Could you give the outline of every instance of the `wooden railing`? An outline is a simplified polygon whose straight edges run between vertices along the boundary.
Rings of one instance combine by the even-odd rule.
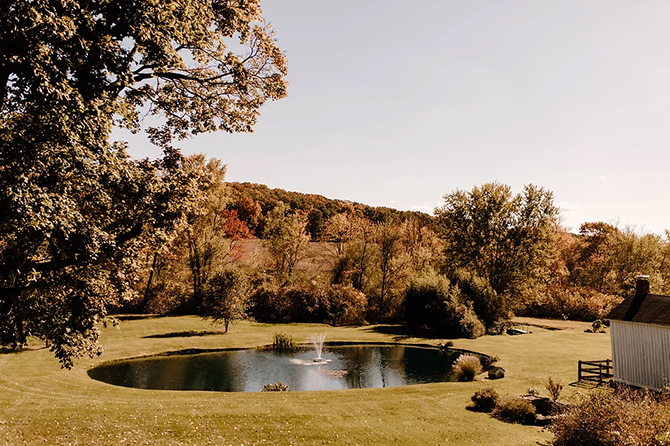
[[[598,384],[602,384],[613,377],[613,369],[612,360],[606,359],[607,360],[589,361],[578,360],[578,381],[584,381],[597,382]]]

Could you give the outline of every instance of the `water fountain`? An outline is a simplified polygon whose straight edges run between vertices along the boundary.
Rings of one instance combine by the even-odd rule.
[[[294,364],[305,365],[314,365],[327,364],[331,362],[331,359],[326,359],[322,357],[324,342],[325,344],[325,332],[320,334],[312,334],[307,337],[307,341],[313,345],[316,355],[316,357],[310,360],[308,359],[291,358],[289,361]]]
[[[315,349],[317,357],[313,359],[313,362],[320,363],[328,362],[326,360],[322,359],[322,355],[323,347],[325,339],[325,332],[320,334],[312,334],[308,336],[307,340],[312,343]]]

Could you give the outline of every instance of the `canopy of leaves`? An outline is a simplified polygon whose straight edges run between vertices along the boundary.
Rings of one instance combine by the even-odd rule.
[[[446,243],[447,262],[455,267],[462,267],[470,270],[480,277],[487,280],[498,294],[508,293],[518,284],[528,284],[541,273],[541,269],[547,261],[551,249],[558,210],[553,203],[553,194],[545,189],[530,185],[526,185],[522,194],[513,195],[509,186],[496,183],[487,183],[468,192],[459,190],[444,196],[445,204],[436,210],[436,222]]]
[[[212,180],[204,170],[184,165],[181,155],[171,147],[173,139],[215,130],[251,131],[261,105],[268,99],[278,99],[286,95],[286,59],[274,42],[271,30],[263,24],[258,0],[101,0],[6,0],[0,8],[0,190],[0,346],[24,346],[31,335],[46,339],[64,366],[71,366],[74,357],[98,352],[96,323],[104,317],[108,309],[131,292],[137,250],[177,228],[186,212],[197,203],[197,194]],[[131,160],[124,145],[108,142],[114,123],[139,132],[142,114],[159,115],[159,125],[147,129],[152,141],[165,149],[165,158],[154,162]],[[245,53],[239,56],[228,48],[231,42]]]

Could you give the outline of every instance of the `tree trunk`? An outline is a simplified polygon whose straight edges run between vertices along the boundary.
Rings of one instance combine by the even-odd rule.
[[[146,313],[151,293],[151,287],[155,269],[157,265],[158,255],[157,251],[154,253],[152,265],[148,279],[144,297],[143,305],[143,309]]]

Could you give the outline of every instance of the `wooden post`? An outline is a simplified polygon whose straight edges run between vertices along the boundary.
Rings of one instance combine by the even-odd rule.
[[[578,381],[579,383],[582,379],[582,362],[580,359],[578,362]]]
[[[600,386],[603,382],[602,367],[602,362],[600,362],[598,363],[599,369],[599,373],[598,380]]]

